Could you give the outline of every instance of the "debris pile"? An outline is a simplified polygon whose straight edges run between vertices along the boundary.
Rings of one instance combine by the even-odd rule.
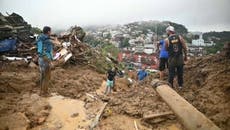
[[[35,39],[34,34],[33,34],[31,25],[26,22],[23,18],[23,17],[15,13],[13,13],[7,16],[4,16],[4,15],[0,13],[0,53],[5,55],[4,59],[13,60],[21,60],[26,59],[24,60],[32,59],[32,58],[36,52],[36,51],[35,42],[34,44]]]
[[[31,31],[31,25],[24,21],[23,17],[15,13],[10,14],[12,15],[4,16],[4,15],[0,13],[0,40],[2,40],[11,37],[15,37],[19,39],[20,41],[25,42],[31,42],[31,37],[29,37],[33,35],[33,33]]]
[[[28,64],[28,62],[33,61],[37,64],[36,55],[36,46],[35,39],[32,38],[33,34],[31,31],[31,25],[26,22],[21,16],[15,13],[10,14],[12,15],[5,16],[1,14],[0,15],[0,53],[4,55],[3,59],[12,60],[25,60]],[[54,48],[55,55],[57,56],[56,59],[58,60],[64,57],[66,62],[70,57],[69,63],[76,64],[84,65],[88,65],[94,68],[98,71],[103,73],[109,67],[111,63],[106,60],[106,56],[103,56],[100,51],[90,47],[89,45],[83,42],[84,38],[86,34],[82,28],[78,26],[73,26],[62,35],[58,36],[58,41],[61,45],[55,45]],[[58,35],[54,35],[55,38]]]
[[[83,29],[82,28],[78,26],[74,26],[69,29],[69,31],[58,37],[58,39],[61,43],[62,46],[55,49],[57,50],[61,50],[64,48],[70,53],[72,54],[71,59],[70,57],[69,63],[81,65],[87,65],[93,68],[97,71],[103,73],[104,73],[106,69],[114,64],[118,64],[118,62],[113,58],[111,56],[102,54],[100,48],[93,48],[88,45],[88,44],[83,42],[84,40],[85,33]]]

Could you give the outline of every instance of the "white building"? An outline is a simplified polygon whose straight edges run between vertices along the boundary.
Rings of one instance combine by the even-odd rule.
[[[214,44],[212,40],[210,43],[205,43],[203,38],[202,37],[202,32],[199,36],[199,39],[193,40],[192,41],[192,45],[197,46],[211,46],[215,45],[215,42]]]
[[[202,37],[203,34],[201,32],[199,35],[199,39],[193,40],[192,41],[192,45],[197,46],[205,46],[204,39]]]
[[[152,54],[153,53],[156,51],[156,46],[153,44],[144,44],[144,52],[148,54]]]

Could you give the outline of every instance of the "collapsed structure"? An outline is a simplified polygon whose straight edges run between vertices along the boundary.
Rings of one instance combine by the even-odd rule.
[[[21,41],[26,42],[31,41],[31,37],[30,36],[34,35],[33,34],[31,30],[32,29],[31,25],[26,22],[23,18],[23,17],[15,13],[13,13],[7,16],[4,16],[4,15],[0,13],[0,40],[2,40],[11,37],[16,37]]]
[[[0,13],[0,53],[4,56],[0,59],[15,60],[25,60],[29,65],[32,61],[37,65],[37,51],[36,40],[34,34],[31,29],[32,29],[31,25],[26,22],[21,16],[15,13],[10,14],[12,15],[5,16]],[[114,60],[117,63],[115,59],[102,54],[100,50],[95,49],[91,48],[88,44],[83,42],[86,34],[82,28],[78,26],[73,26],[63,34],[59,35],[54,34],[53,36],[57,38],[60,44],[54,46],[55,58],[57,62],[60,59],[65,59],[65,63],[68,59],[68,63],[75,64],[81,64],[88,65],[94,68],[98,71],[103,73],[109,66],[112,66]]]

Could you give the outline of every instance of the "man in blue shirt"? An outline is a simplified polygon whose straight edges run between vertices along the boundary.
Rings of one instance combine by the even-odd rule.
[[[46,25],[43,29],[43,34],[42,34],[38,37],[37,44],[37,50],[39,58],[38,60],[40,71],[40,85],[41,89],[40,94],[41,95],[47,96],[48,94],[48,88],[51,76],[51,62],[53,59],[53,45],[52,41],[50,37],[51,33],[51,28],[47,26]]]
[[[168,52],[165,47],[165,41],[164,40],[160,40],[157,45],[157,47],[158,51],[160,46],[161,47],[160,52],[160,57],[159,55],[160,61],[159,65],[160,75],[160,80],[163,80],[164,72],[165,68],[167,67],[168,69]]]

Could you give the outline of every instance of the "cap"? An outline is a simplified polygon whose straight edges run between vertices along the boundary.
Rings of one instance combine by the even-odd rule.
[[[171,32],[175,32],[175,30],[173,26],[169,26],[166,28],[166,32],[171,31]]]

